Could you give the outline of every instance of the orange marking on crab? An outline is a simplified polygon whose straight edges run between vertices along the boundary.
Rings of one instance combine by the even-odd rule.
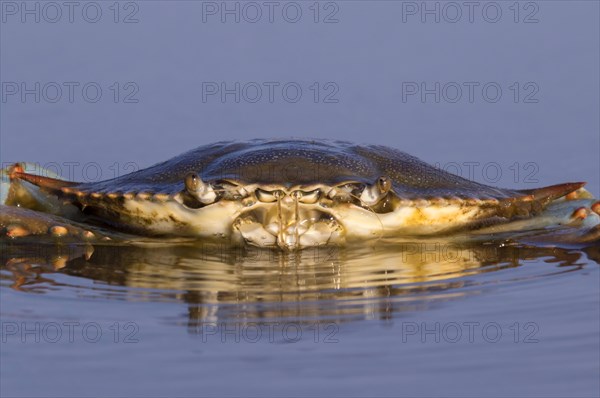
[[[13,238],[28,236],[30,233],[28,230],[20,226],[17,226],[14,225],[7,227],[6,234],[8,237]]]
[[[164,202],[168,200],[170,195],[162,193],[158,193],[153,196],[154,198],[155,199],[160,202]]]
[[[573,191],[565,196],[565,199],[568,200],[576,200],[578,197],[579,196],[577,191]]]
[[[588,214],[587,211],[588,210],[584,207],[580,207],[573,212],[572,216],[573,218],[582,220],[586,218]]]
[[[55,237],[60,237],[64,236],[68,234],[68,229],[62,226],[54,226],[49,229],[50,234],[51,234]]]
[[[147,192],[140,192],[136,195],[137,197],[137,198],[142,200],[146,200],[150,198],[151,194]]]

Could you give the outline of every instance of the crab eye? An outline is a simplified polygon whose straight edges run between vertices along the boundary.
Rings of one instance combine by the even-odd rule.
[[[200,180],[199,176],[195,173],[190,173],[186,175],[184,182],[186,190],[190,192],[196,192],[198,189],[199,182]]]
[[[382,193],[387,193],[391,188],[391,180],[387,177],[383,176],[379,178],[377,182],[379,189],[381,192]]]

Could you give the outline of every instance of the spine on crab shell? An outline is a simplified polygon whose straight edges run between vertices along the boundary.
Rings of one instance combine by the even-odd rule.
[[[16,178],[25,180],[41,187],[54,187],[59,188],[65,186],[71,186],[79,184],[78,182],[67,181],[56,178],[48,177],[35,174],[25,173],[21,168],[15,167],[10,175],[11,180]]]
[[[496,215],[508,219],[527,217],[538,214],[544,210],[549,204],[555,200],[575,192],[586,184],[583,182],[578,182],[574,183],[565,183],[545,187],[518,191],[518,192],[524,195],[500,200]]]
[[[74,182],[48,177],[31,174],[20,171],[14,171],[10,176],[10,180],[19,179],[35,185],[45,192],[62,198],[66,198],[86,207],[89,203],[97,203],[99,200],[106,199],[117,201],[124,199],[131,199],[135,197],[139,199],[151,200],[159,202],[164,202],[169,199],[169,195],[149,191],[121,193],[115,192],[102,193],[83,191],[78,188],[82,183]]]
[[[49,177],[26,173],[17,169],[10,174],[10,180],[19,179],[28,182],[37,186],[42,189],[54,194],[65,193],[69,193],[69,188],[80,184],[76,182],[67,181]]]
[[[566,183],[560,184],[539,188],[532,189],[528,190],[521,190],[520,192],[531,197],[531,199],[539,202],[545,204],[572,193],[576,191],[586,185],[586,182],[574,182],[570,183]]]

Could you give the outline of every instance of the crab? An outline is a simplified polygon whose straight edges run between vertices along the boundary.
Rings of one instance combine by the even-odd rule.
[[[597,243],[600,239],[600,203],[585,190],[581,181],[528,190],[502,189],[481,184],[444,171],[396,149],[377,145],[366,146],[340,141],[305,140],[253,140],[245,142],[221,142],[200,147],[149,168],[106,181],[83,183],[66,181],[44,172],[27,172],[27,164],[18,163],[3,170],[3,192],[0,222],[4,235],[12,239],[41,235],[84,240],[149,238],[155,240],[178,238],[223,241],[233,245],[244,245],[291,250],[324,245],[344,245],[377,241],[395,242],[403,240],[442,237],[461,239],[492,239],[513,236],[535,240],[548,238],[573,243]]]

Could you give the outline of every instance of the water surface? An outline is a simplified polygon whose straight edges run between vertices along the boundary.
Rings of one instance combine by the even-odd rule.
[[[265,395],[284,393],[342,395],[388,394],[391,388],[410,388],[410,395],[444,395],[450,390],[460,395],[493,390],[497,395],[585,395],[597,387],[597,336],[598,284],[600,254],[597,247],[580,250],[504,245],[461,245],[409,243],[393,250],[377,247],[361,249],[324,248],[291,253],[196,244],[165,247],[20,245],[9,241],[2,244],[1,280],[3,336],[3,389],[30,395],[43,395],[47,383],[62,395],[88,395],[92,386],[96,395],[142,395],[150,387],[155,394],[198,395],[189,391],[199,388],[225,395],[245,394],[248,388]],[[23,373],[36,374],[37,383],[22,383]],[[99,373],[111,383],[98,383]],[[64,387],[56,387],[57,380],[65,381]]]

